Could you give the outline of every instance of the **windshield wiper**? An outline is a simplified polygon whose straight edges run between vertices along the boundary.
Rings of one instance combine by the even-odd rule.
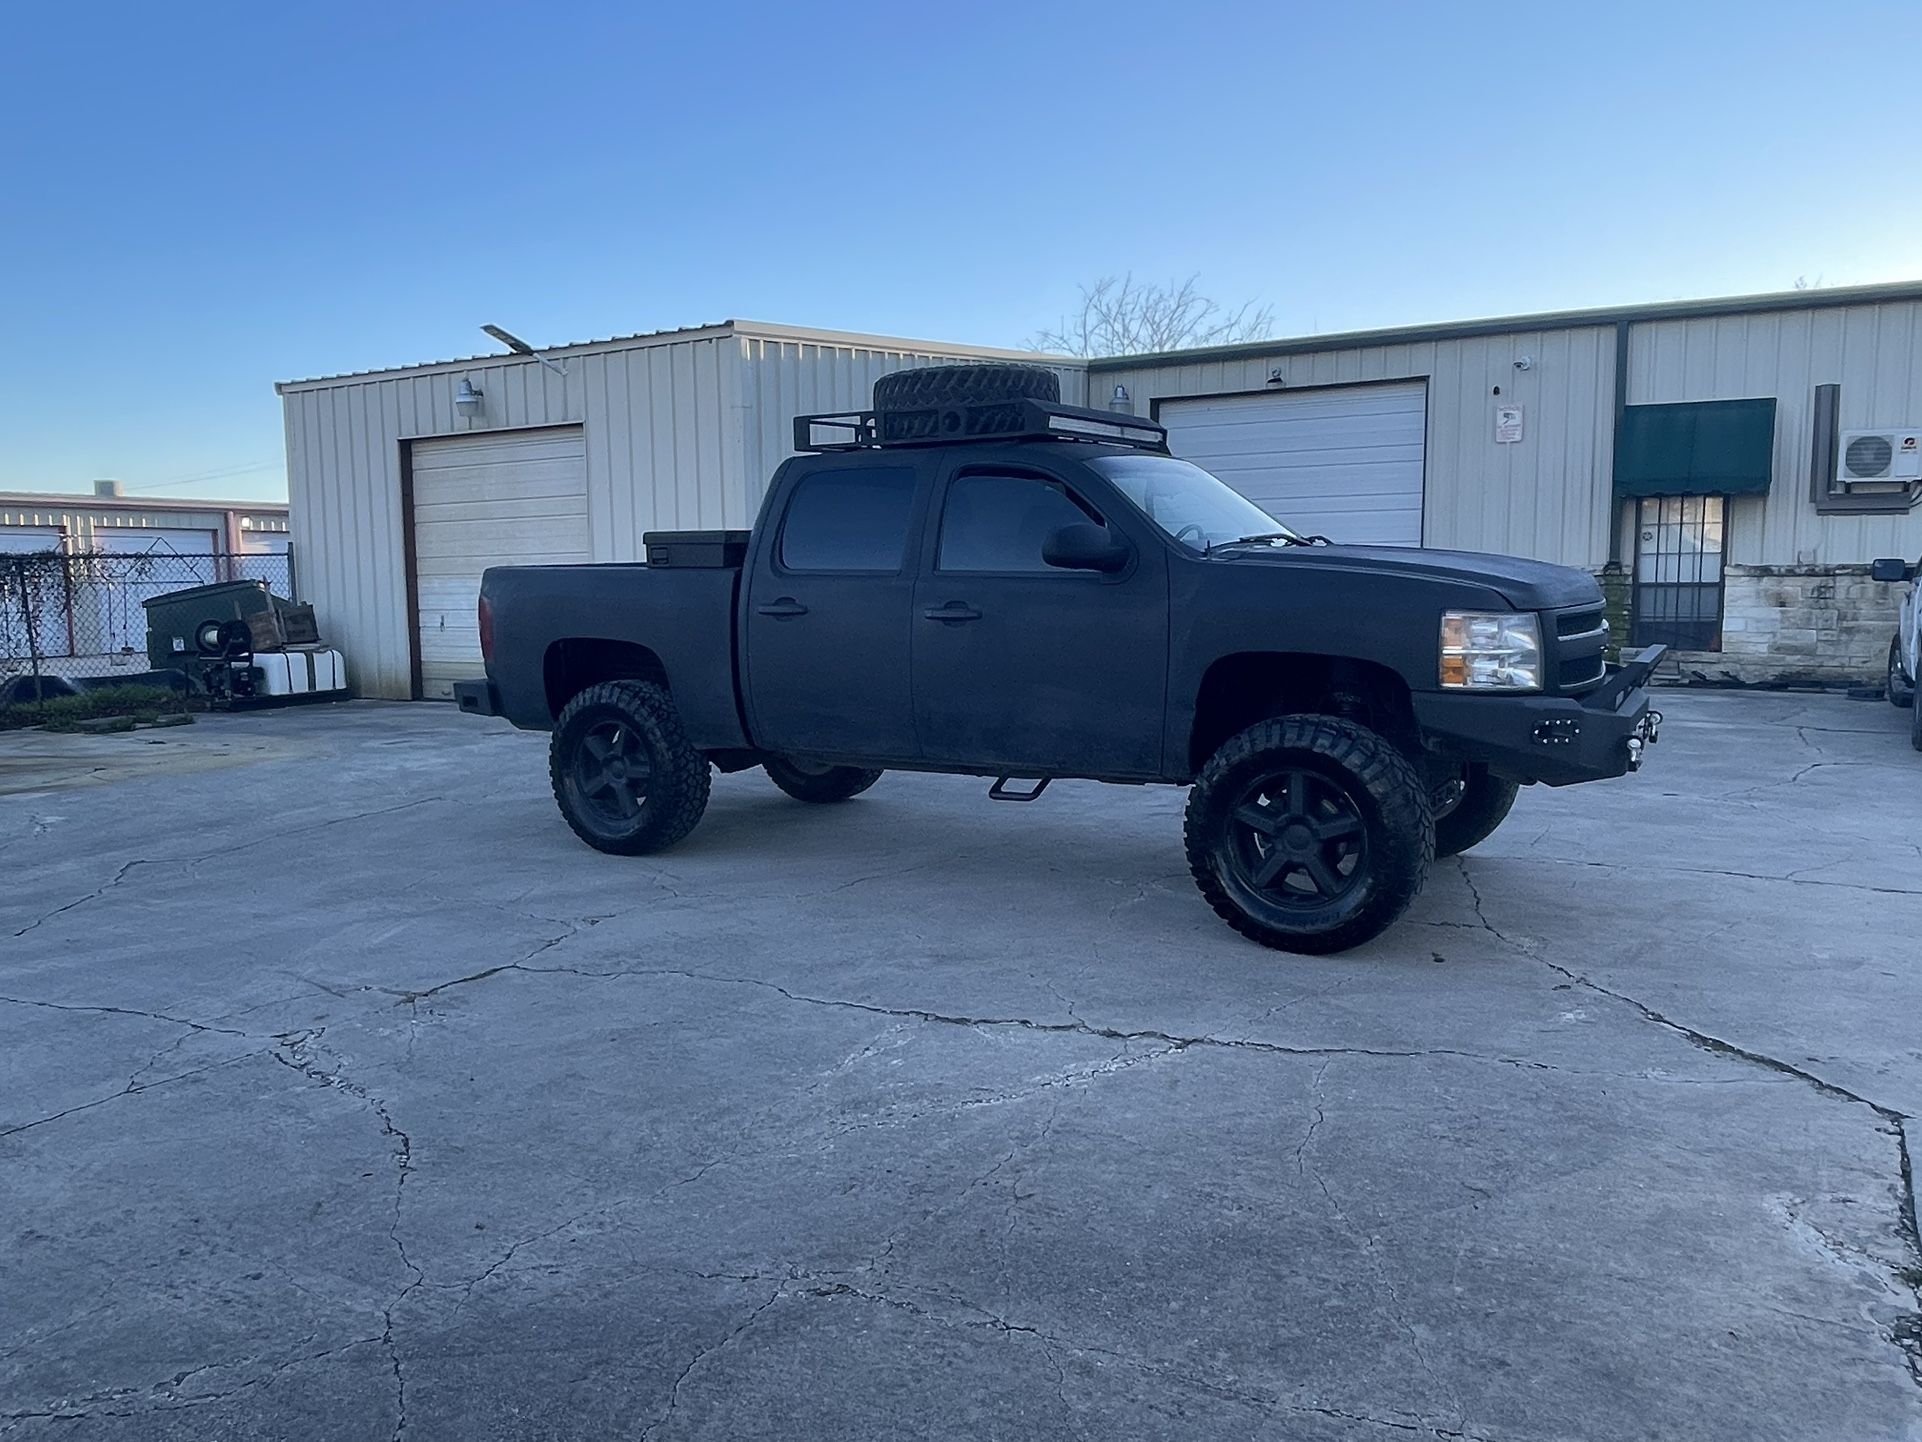
[[[1332,544],[1326,537],[1316,536],[1303,537],[1291,532],[1274,532],[1246,536],[1228,541],[1212,542],[1203,550],[1205,555],[1227,547],[1248,544],[1279,542],[1290,545]]]

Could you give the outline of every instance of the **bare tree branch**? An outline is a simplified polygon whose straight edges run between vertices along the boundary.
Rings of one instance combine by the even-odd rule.
[[[1165,284],[1138,282],[1130,274],[1104,277],[1080,289],[1081,306],[1054,326],[1037,332],[1028,342],[1034,350],[1080,356],[1115,356],[1223,344],[1265,338],[1273,333],[1273,307],[1248,302],[1231,309],[1199,294],[1196,276]]]

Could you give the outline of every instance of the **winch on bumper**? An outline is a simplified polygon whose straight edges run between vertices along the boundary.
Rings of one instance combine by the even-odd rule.
[[[1618,776],[1639,769],[1647,746],[1657,741],[1662,715],[1650,705],[1646,682],[1667,648],[1656,644],[1606,669],[1601,683],[1582,696],[1499,695],[1452,692],[1418,693],[1411,699],[1425,742],[1435,749],[1488,765],[1496,774],[1520,781],[1536,781],[1558,786]]]

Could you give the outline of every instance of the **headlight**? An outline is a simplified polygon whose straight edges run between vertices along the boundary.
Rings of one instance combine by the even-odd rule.
[[[1538,690],[1541,686],[1541,637],[1537,615],[1448,611],[1443,614],[1440,633],[1440,685],[1448,689],[1503,690]]]

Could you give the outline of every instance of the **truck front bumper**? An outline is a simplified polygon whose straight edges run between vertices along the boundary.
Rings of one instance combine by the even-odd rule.
[[[459,710],[465,713],[483,716],[498,716],[502,714],[498,693],[491,680],[471,680],[454,683],[454,694]]]
[[[1607,668],[1601,684],[1582,697],[1474,694],[1458,692],[1417,693],[1412,702],[1425,741],[1435,749],[1486,765],[1495,773],[1513,780],[1559,786],[1622,775],[1640,768],[1646,747],[1657,740],[1662,717],[1650,704],[1645,683],[1667,648],[1658,644]]]

